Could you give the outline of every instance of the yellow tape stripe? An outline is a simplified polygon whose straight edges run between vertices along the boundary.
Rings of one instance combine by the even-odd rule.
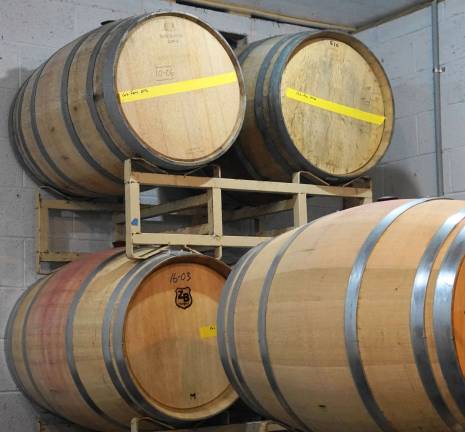
[[[291,88],[287,88],[285,93],[288,98],[304,103],[329,111],[336,113],[369,123],[379,125],[383,124],[386,118],[384,116],[371,113],[347,106],[322,99]]]
[[[179,93],[188,92],[224,85],[237,82],[237,77],[236,72],[232,72],[206,77],[166,84],[124,91],[118,93],[120,103],[125,103],[175,94]]]
[[[217,332],[216,325],[209,325],[211,326],[207,326],[201,327],[199,328],[200,338],[204,339],[208,338],[215,337],[217,336]]]

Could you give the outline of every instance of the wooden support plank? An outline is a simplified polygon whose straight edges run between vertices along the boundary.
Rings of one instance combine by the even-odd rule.
[[[228,222],[237,221],[278,213],[293,209],[294,205],[294,200],[284,200],[276,202],[255,207],[244,207],[237,210],[227,211],[223,211],[223,220]]]
[[[287,194],[304,193],[308,195],[350,197],[363,198],[371,196],[371,190],[366,188],[317,185],[294,183],[264,181],[221,178],[197,177],[190,177],[178,175],[149,173],[133,172],[132,175],[133,179],[142,185],[178,187],[200,189],[219,188],[225,190],[245,191],[254,192],[263,192],[279,194]]]
[[[207,194],[201,194],[178,200],[160,204],[141,209],[140,216],[141,220],[181,211],[194,209],[202,206],[207,204]],[[117,215],[114,219],[114,223],[120,224],[125,222],[125,215]]]
[[[195,225],[191,226],[178,228],[173,230],[165,231],[163,232],[168,233],[189,234],[195,234],[210,235],[210,226],[207,222],[206,224]]]
[[[121,211],[122,213],[124,210],[124,205],[120,204],[106,203],[102,203],[82,202],[78,201],[58,200],[42,200],[42,208],[50,210],[58,210],[81,211],[111,212]]]
[[[134,245],[190,245],[205,246],[242,247],[253,247],[270,238],[271,237],[241,236],[224,236],[221,238],[217,238],[211,235],[188,234],[158,233],[141,233],[132,235],[132,241]]]
[[[73,261],[83,256],[87,255],[87,253],[79,252],[56,252],[44,252],[40,253],[40,258],[42,262],[68,262]]]

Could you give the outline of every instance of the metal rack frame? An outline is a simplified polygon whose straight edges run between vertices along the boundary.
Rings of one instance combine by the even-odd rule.
[[[307,205],[307,196],[339,197],[358,200],[360,204],[372,201],[371,184],[366,187],[357,187],[353,185],[335,186],[308,184],[300,183],[304,172],[294,173],[292,182],[276,182],[222,178],[218,169],[215,177],[202,177],[183,175],[159,174],[134,171],[130,159],[124,163],[125,197],[126,254],[129,258],[144,259],[148,257],[147,252],[139,253],[137,248],[144,246],[163,246],[210,247],[214,248],[214,256],[221,259],[223,247],[244,248],[253,247],[272,236],[260,236],[224,235],[223,230],[224,221],[238,220],[257,217],[288,210],[293,212],[293,229],[308,222]],[[177,232],[149,233],[142,231],[141,221],[151,217],[194,209],[207,205],[207,223],[182,229]],[[257,207],[247,207],[231,211],[224,217],[222,206],[222,191],[234,191],[291,195],[293,198]],[[140,200],[140,186],[183,188],[204,190],[205,193],[179,200],[150,207],[141,211]]]
[[[216,168],[214,177],[201,177],[190,175],[159,174],[135,171],[131,160],[127,160],[124,165],[125,185],[125,205],[118,204],[43,198],[39,190],[36,195],[37,226],[36,233],[36,271],[40,274],[48,274],[42,267],[43,262],[65,263],[83,256],[86,252],[72,251],[56,251],[51,249],[49,236],[50,210],[66,210],[74,212],[110,212],[117,232],[122,234],[113,240],[125,239],[127,257],[134,259],[145,259],[152,255],[159,247],[178,246],[197,248],[213,248],[215,257],[221,259],[224,247],[241,248],[250,248],[280,233],[307,223],[308,219],[307,206],[307,198],[312,196],[335,197],[344,198],[345,207],[367,203],[372,201],[371,183],[367,180],[357,180],[348,185],[340,186],[319,185],[302,183],[302,179],[309,176],[308,172],[298,172],[293,175],[292,182],[278,182],[222,178],[220,170]],[[262,231],[258,227],[256,235],[224,235],[224,223],[250,219],[259,220],[260,217],[283,212],[290,210],[293,214],[293,224],[284,230]],[[233,210],[222,209],[222,191],[235,191],[255,193],[268,193],[284,195],[285,199],[267,204],[256,206],[246,206]],[[147,206],[140,203],[141,186],[192,189],[200,189],[204,193],[161,204]],[[206,223],[195,224],[170,231],[151,233],[142,231],[142,221],[158,216],[167,215],[187,215],[206,218]],[[153,247],[148,254],[146,245]],[[145,245],[143,252],[137,250]]]
[[[42,263],[46,262],[57,263],[64,263],[72,261],[86,254],[85,252],[67,251],[55,251],[51,249],[49,236],[50,220],[50,210],[66,210],[74,212],[79,212],[81,211],[121,213],[124,211],[124,206],[120,204],[98,203],[60,199],[48,199],[43,197],[39,190],[36,194],[36,253],[35,267],[38,274],[49,274],[42,267]]]

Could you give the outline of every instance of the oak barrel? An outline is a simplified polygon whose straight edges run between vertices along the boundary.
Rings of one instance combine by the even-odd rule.
[[[243,80],[239,64],[232,50],[222,36],[205,23],[191,15],[173,12],[166,12],[128,18],[108,24],[86,34],[62,48],[33,73],[20,90],[11,109],[10,120],[11,139],[25,168],[39,183],[52,187],[69,195],[86,197],[122,195],[123,160],[130,158],[144,158],[154,170],[186,170],[207,164],[223,154],[235,140],[242,124],[245,110],[245,96]]]
[[[389,81],[380,63],[364,44],[350,35],[331,31],[313,32],[273,37],[250,44],[239,56],[245,80],[247,99],[246,115],[243,127],[236,143],[228,153],[223,162],[224,176],[289,181],[293,172],[306,171],[328,183],[340,183],[364,174],[382,158],[391,140],[394,118],[394,103]]]
[[[131,418],[145,416],[155,418],[164,429],[209,417],[221,412],[238,399],[223,371],[217,347],[215,322],[219,299],[229,268],[218,260],[202,255],[179,251],[167,251],[142,261],[129,260],[121,249],[113,249],[93,254],[69,264],[30,287],[20,299],[11,314],[6,335],[6,352],[11,373],[22,392],[42,407],[71,421],[94,430],[111,431],[128,429]]]
[[[465,201],[428,199],[389,201],[353,208],[330,215],[278,237],[251,250],[237,265],[229,277],[221,299],[218,320],[219,349],[227,375],[243,400],[260,413],[301,431],[326,432],[463,431],[465,423]]]

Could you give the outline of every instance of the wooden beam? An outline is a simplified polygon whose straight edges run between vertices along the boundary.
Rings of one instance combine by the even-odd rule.
[[[238,221],[246,219],[255,218],[261,216],[273,214],[283,212],[292,209],[294,205],[294,199],[288,200],[283,200],[272,203],[259,206],[255,207],[244,207],[237,210],[225,211],[223,217],[224,221],[232,222],[233,221]]]
[[[46,200],[42,200],[42,208],[50,210],[57,210],[80,211],[88,211],[111,212],[124,212],[124,204],[102,203],[82,202],[78,201],[58,200]]]
[[[219,188],[225,190],[245,191],[254,192],[265,192],[279,194],[290,194],[303,193],[308,195],[323,196],[352,197],[363,198],[371,196],[371,190],[364,188],[316,185],[293,183],[264,181],[221,178],[197,177],[192,177],[177,175],[149,173],[133,172],[131,177],[142,185],[161,186],[166,186],[199,189]]]
[[[40,257],[41,261],[52,262],[68,262],[73,261],[83,256],[87,255],[87,253],[77,252],[72,252],[62,251],[64,252],[56,251],[51,252],[41,252]]]
[[[132,241],[134,245],[186,245],[207,246],[240,247],[253,247],[270,238],[271,237],[241,236],[223,236],[222,238],[218,238],[211,235],[189,234],[150,233],[132,234]]]
[[[143,209],[141,209],[140,216],[141,220],[168,214],[181,211],[194,209],[202,206],[207,204],[207,194],[201,194],[178,200],[174,201],[151,206]],[[117,215],[113,218],[115,223],[120,224],[125,222],[125,215]]]
[[[206,224],[195,225],[191,226],[183,227],[172,230],[164,231],[166,233],[189,234],[198,234],[207,235],[211,234],[210,231],[210,226],[207,222]]]

